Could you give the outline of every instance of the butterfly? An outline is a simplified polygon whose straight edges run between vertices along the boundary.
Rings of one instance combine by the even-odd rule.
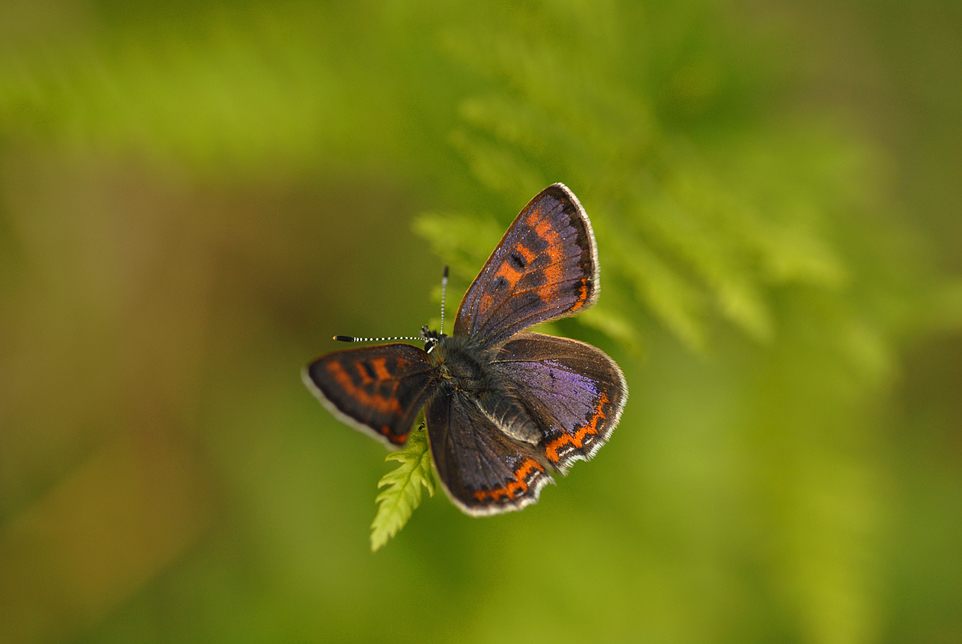
[[[521,509],[537,501],[543,487],[577,461],[590,459],[606,441],[619,422],[629,391],[619,366],[601,350],[579,341],[527,331],[528,327],[578,313],[596,303],[599,293],[599,271],[596,244],[590,222],[577,197],[564,185],[556,182],[535,196],[515,219],[462,299],[452,336],[422,328],[423,348],[401,342],[333,352],[313,361],[302,371],[305,385],[336,418],[394,448],[404,445],[422,407],[433,461],[439,479],[450,500],[467,515],[486,516]]]

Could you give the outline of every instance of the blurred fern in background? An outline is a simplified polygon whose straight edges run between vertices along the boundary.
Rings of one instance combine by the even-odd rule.
[[[962,524],[961,373],[962,293],[958,171],[960,130],[958,9],[950,2],[797,7],[712,2],[305,3],[127,3],[65,1],[0,7],[0,641],[496,641],[846,642],[956,641],[962,638],[962,564],[957,553]],[[523,513],[481,521],[463,517],[442,498],[427,499],[401,535],[372,558],[367,539],[384,453],[325,414],[297,382],[298,369],[335,333],[408,334],[434,313],[440,264],[451,263],[455,302],[522,205],[555,180],[566,183],[582,199],[598,238],[602,287],[599,305],[551,329],[599,344],[623,366],[633,394],[612,443]]]

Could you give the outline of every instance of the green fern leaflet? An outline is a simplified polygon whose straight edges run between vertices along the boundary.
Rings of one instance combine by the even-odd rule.
[[[382,547],[402,529],[421,502],[422,496],[422,487],[428,490],[429,495],[433,496],[435,489],[435,482],[426,434],[423,425],[410,434],[407,444],[404,448],[387,456],[386,461],[394,460],[401,463],[398,467],[382,477],[378,483],[378,488],[385,488],[377,495],[378,510],[371,526],[371,547],[373,553]]]

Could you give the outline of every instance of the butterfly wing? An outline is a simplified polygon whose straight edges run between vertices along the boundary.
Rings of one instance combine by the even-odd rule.
[[[464,297],[455,322],[454,335],[472,335],[483,339],[489,346],[497,344],[529,326],[575,313],[594,304],[598,295],[598,266],[596,245],[588,218],[576,196],[563,184],[557,183],[547,188],[532,199],[513,222]]]
[[[590,345],[570,339],[525,332],[508,341],[501,349],[493,365],[494,369],[523,402],[544,434],[539,446],[547,462],[564,473],[574,461],[590,459],[607,440],[619,420],[628,395],[625,379],[617,364],[602,351]]]
[[[404,443],[418,412],[430,396],[435,385],[434,373],[426,352],[415,346],[404,344],[390,344],[335,352],[322,357],[305,367],[302,376],[308,388],[335,417],[391,447],[396,447]]]
[[[537,446],[521,442],[511,438],[497,428],[492,421],[479,410],[475,401],[457,390],[442,390],[429,404],[425,414],[432,455],[442,485],[452,502],[464,512],[473,516],[485,516],[521,509],[537,500],[543,486],[554,481],[548,473],[550,467]]]

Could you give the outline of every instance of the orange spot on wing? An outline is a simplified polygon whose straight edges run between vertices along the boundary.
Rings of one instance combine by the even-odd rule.
[[[391,380],[393,375],[386,369],[386,358],[378,358],[370,360],[371,365],[375,372],[375,375],[378,381]]]
[[[528,223],[534,227],[535,231],[548,245],[545,251],[549,259],[548,265],[544,268],[545,280],[545,285],[538,289],[538,293],[543,302],[549,302],[556,296],[558,289],[557,285],[564,277],[563,267],[564,253],[563,247],[559,243],[559,232],[553,228],[552,223],[549,219],[540,219],[533,212]]]
[[[517,245],[516,250],[522,257],[525,263],[526,264],[530,264],[536,257],[533,251],[526,247],[522,245]]]
[[[573,312],[578,310],[586,303],[588,295],[587,281],[587,277],[582,277],[579,288],[579,293],[578,298],[569,311]]]
[[[367,372],[364,368],[358,368],[357,372],[361,379],[361,385],[364,386],[374,383],[375,381]]]
[[[602,392],[597,402],[593,411],[593,415],[590,421],[581,425],[573,435],[564,433],[559,437],[546,445],[546,455],[552,462],[559,462],[558,450],[562,447],[568,444],[572,444],[576,448],[582,448],[585,436],[597,434],[598,428],[598,423],[606,418],[602,407],[610,402],[605,392]]]
[[[493,305],[493,297],[490,293],[486,293],[480,298],[477,310],[482,312],[489,311]]]
[[[400,402],[395,398],[386,398],[382,396],[368,393],[363,387],[356,386],[350,376],[340,363],[332,361],[325,365],[327,371],[348,397],[354,400],[357,404],[371,408],[381,413],[392,415],[400,413]],[[382,373],[387,374],[383,359],[371,361],[377,375],[381,377]],[[359,373],[363,373],[363,369],[358,369]],[[383,379],[390,379],[389,374]]]
[[[515,479],[506,484],[504,487],[493,490],[478,491],[473,494],[478,500],[483,502],[485,499],[489,498],[496,502],[503,496],[508,499],[513,498],[519,490],[525,493],[528,489],[528,484],[526,478],[531,475],[534,470],[544,473],[544,468],[531,458],[527,458],[515,472]]]
[[[499,269],[495,276],[496,277],[503,277],[508,282],[509,287],[513,288],[521,277],[522,273],[511,266],[506,262],[504,262]]]

